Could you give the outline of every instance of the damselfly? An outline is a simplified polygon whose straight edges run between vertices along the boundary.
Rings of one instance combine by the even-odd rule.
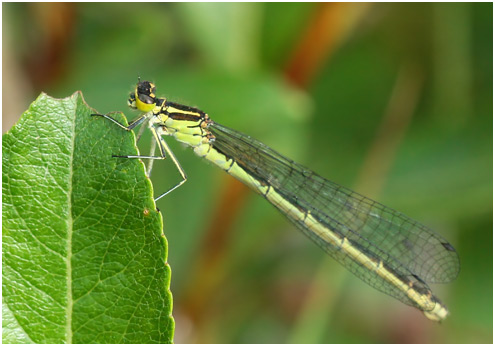
[[[180,164],[162,136],[171,136],[194,149],[195,153],[216,165],[248,186],[266,199],[313,241],[355,275],[373,287],[423,311],[428,318],[437,321],[445,319],[448,313],[447,309],[433,294],[427,283],[447,283],[456,278],[460,267],[458,254],[450,243],[427,227],[394,210],[319,176],[306,168],[283,156],[257,140],[214,122],[208,115],[199,109],[175,103],[155,96],[155,84],[140,80],[128,100],[129,107],[145,113],[126,127],[108,115],[96,114],[113,122],[122,128],[129,131],[140,125],[147,125],[153,135],[151,154],[147,156],[118,156],[126,158],[151,158],[147,171],[148,176],[151,172],[153,160],[171,158],[182,177],[182,181],[155,199],[158,200],[184,183],[187,178]],[[160,156],[154,156],[154,149],[158,145]],[[139,138],[145,126],[138,133]]]

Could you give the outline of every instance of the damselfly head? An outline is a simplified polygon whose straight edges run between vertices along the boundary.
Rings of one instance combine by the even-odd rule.
[[[128,102],[129,107],[145,112],[149,112],[155,107],[156,103],[156,98],[155,94],[156,88],[154,84],[148,81],[139,81],[136,86],[134,92],[130,93],[129,97]]]

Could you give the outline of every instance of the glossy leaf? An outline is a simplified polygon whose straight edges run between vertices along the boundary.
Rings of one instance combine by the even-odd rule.
[[[164,343],[172,341],[174,322],[171,316],[170,269],[167,263],[167,243],[162,231],[162,220],[154,205],[150,181],[145,176],[141,161],[113,158],[112,154],[135,154],[134,136],[102,118],[90,116],[96,111],[87,106],[79,92],[64,99],[57,99],[41,94],[25,113],[19,122],[3,138],[3,343]]]

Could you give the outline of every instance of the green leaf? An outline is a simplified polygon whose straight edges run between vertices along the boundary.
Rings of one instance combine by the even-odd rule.
[[[113,158],[112,154],[136,154],[134,135],[102,118],[90,116],[95,111],[88,107],[79,92],[64,99],[57,99],[41,94],[13,129],[3,136],[3,236],[3,343],[172,343],[174,324],[171,314],[172,302],[169,288],[170,269],[167,263],[167,243],[162,231],[162,218],[155,208],[150,180],[145,176],[143,164],[138,160]],[[116,117],[124,123],[124,117],[117,113]]]

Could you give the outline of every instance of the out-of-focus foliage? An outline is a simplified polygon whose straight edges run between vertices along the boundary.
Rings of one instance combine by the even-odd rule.
[[[419,312],[373,290],[343,270],[295,230],[268,203],[237,186],[229,177],[174,143],[170,143],[189,177],[188,183],[159,202],[169,246],[177,342],[341,342],[385,343],[414,342],[488,343],[492,341],[492,254],[492,4],[190,4],[12,4],[3,4],[3,123],[5,132],[41,90],[60,97],[82,89],[87,101],[101,112],[122,110],[132,119],[135,115],[126,108],[126,99],[138,76],[155,81],[159,95],[204,109],[214,120],[260,139],[272,147],[330,179],[380,201],[434,228],[456,246],[461,259],[461,273],[454,283],[432,287],[452,313],[441,326],[430,322]],[[156,162],[152,177],[156,194],[175,184],[179,179],[170,162]],[[142,138],[141,148],[147,151],[147,138]]]

